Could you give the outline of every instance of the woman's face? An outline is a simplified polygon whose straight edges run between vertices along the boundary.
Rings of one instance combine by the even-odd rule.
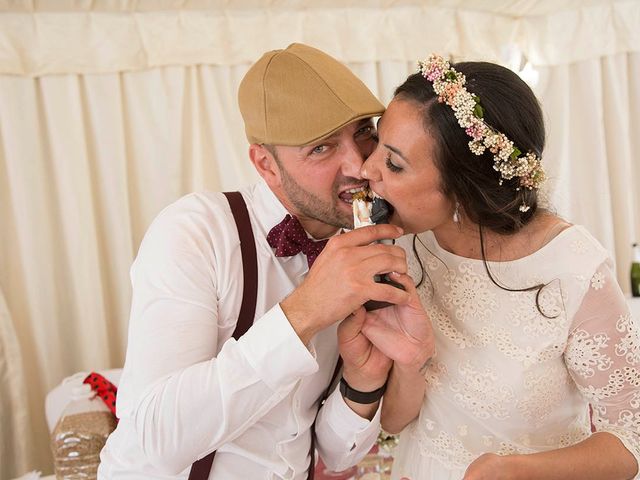
[[[406,233],[417,233],[429,230],[451,223],[454,209],[453,202],[442,193],[440,174],[435,164],[435,142],[432,136],[424,130],[422,116],[417,105],[413,101],[394,98],[378,123],[379,144],[363,165],[363,173],[369,180],[370,188],[390,203],[395,208],[390,222],[402,227]]]

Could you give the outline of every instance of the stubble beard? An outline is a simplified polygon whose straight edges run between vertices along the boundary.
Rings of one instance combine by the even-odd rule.
[[[342,211],[339,207],[339,202],[344,202],[338,198],[339,185],[335,184],[332,187],[331,195],[334,201],[330,202],[323,200],[316,195],[309,192],[299,185],[297,181],[280,165],[280,171],[282,179],[282,185],[289,200],[299,213],[305,216],[337,228],[353,229],[353,216]]]

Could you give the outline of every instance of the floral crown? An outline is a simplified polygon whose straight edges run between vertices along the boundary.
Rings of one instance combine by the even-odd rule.
[[[439,102],[449,105],[452,109],[459,124],[472,139],[469,143],[470,150],[477,155],[482,155],[487,148],[494,156],[494,163],[493,168],[500,173],[499,184],[518,176],[519,182],[518,190],[523,187],[531,190],[539,188],[546,177],[541,164],[540,158],[533,152],[523,154],[506,135],[498,131],[483,120],[483,110],[478,96],[469,92],[465,87],[466,76],[451,67],[449,62],[445,60],[440,56],[432,54],[427,61],[419,61],[418,65],[422,76],[432,83]],[[530,207],[524,203],[518,208],[523,212],[529,211]]]

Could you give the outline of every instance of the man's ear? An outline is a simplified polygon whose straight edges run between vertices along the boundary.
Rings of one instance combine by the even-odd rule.
[[[249,148],[249,157],[258,173],[270,187],[277,187],[280,183],[280,173],[279,168],[272,153],[263,145],[257,144],[251,144]]]

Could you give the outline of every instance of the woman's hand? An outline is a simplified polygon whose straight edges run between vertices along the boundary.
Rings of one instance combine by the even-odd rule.
[[[431,322],[419,299],[412,278],[405,274],[391,273],[390,277],[395,281],[401,284],[409,295],[409,300],[405,303],[399,304],[368,312],[362,329],[363,334],[385,355],[394,361],[396,365],[402,368],[414,368],[422,373],[428,362],[435,353],[435,341]]]

